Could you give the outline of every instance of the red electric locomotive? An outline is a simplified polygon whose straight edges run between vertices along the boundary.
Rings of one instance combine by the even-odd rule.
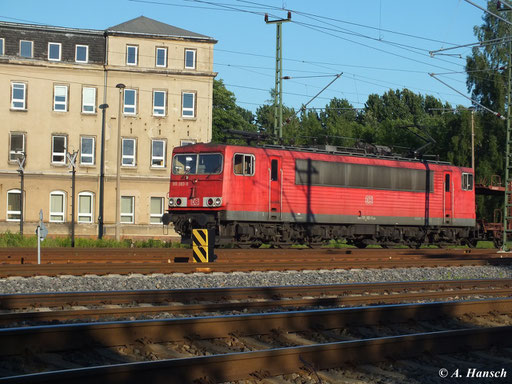
[[[475,196],[472,169],[453,166],[447,163],[406,158],[395,155],[377,155],[348,150],[322,150],[265,146],[257,147],[211,144],[197,144],[174,148],[170,182],[168,220],[172,221],[183,242],[189,242],[192,228],[207,228],[216,230],[216,244],[234,243],[240,246],[257,246],[263,243],[278,245],[304,244],[317,245],[332,239],[346,239],[348,243],[362,248],[370,244],[392,245],[401,244],[417,246],[423,243],[465,243],[475,238]]]

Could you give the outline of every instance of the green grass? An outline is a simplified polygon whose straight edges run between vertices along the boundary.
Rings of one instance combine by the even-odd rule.
[[[168,242],[160,240],[151,239],[145,240],[138,240],[134,241],[127,239],[120,241],[116,241],[112,239],[101,239],[103,240],[84,238],[75,238],[75,247],[84,248],[128,248],[132,247],[139,248],[178,248],[187,247],[177,242]],[[37,247],[37,238],[35,235],[25,236],[15,233],[7,232],[0,235],[0,248],[5,247],[24,247],[33,248]],[[48,237],[41,242],[41,247],[49,248],[62,247],[71,247],[71,237],[62,237],[54,238]]]

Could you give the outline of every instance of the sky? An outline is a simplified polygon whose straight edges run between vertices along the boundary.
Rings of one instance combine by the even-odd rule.
[[[270,92],[275,83],[276,25],[265,23],[264,14],[268,14],[270,20],[287,18],[287,10],[291,10],[291,21],[282,24],[283,75],[290,78],[283,81],[283,104],[297,110],[303,105],[313,108],[324,108],[333,97],[346,99],[356,108],[363,108],[369,94],[381,95],[389,90],[406,88],[423,95],[431,95],[454,106],[458,105],[469,106],[472,102],[457,92],[468,96],[464,69],[466,56],[470,54],[470,48],[461,48],[430,56],[430,51],[477,42],[473,32],[474,26],[482,24],[483,11],[463,0],[315,0],[203,0],[0,0],[0,20],[4,21],[103,30],[142,15],[181,28],[212,37],[218,41],[214,49],[214,70],[236,97],[237,104],[254,112],[261,105],[270,102]],[[340,77],[318,96],[313,98],[341,72]],[[471,0],[485,9],[486,0]]]

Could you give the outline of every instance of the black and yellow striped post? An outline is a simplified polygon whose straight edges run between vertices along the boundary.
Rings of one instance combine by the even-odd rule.
[[[193,262],[198,263],[204,263],[213,262],[215,258],[214,255],[215,231],[211,229],[192,229],[192,240],[193,258]]]

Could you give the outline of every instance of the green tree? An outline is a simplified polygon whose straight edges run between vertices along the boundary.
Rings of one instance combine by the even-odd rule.
[[[232,91],[227,90],[222,80],[214,80],[213,89],[212,130],[212,142],[219,143],[224,143],[233,142],[230,138],[228,130],[233,130],[255,132],[257,129],[254,123],[254,117],[253,113],[237,105],[235,96]]]

